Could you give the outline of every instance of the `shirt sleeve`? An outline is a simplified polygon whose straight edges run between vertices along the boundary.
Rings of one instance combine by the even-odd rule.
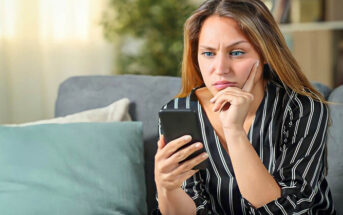
[[[276,143],[279,149],[274,149],[280,151],[280,155],[276,159],[276,168],[272,175],[281,188],[281,197],[257,209],[254,208],[247,200],[243,198],[244,205],[251,214],[282,214],[305,213],[314,205],[314,197],[320,190],[320,183],[324,176],[324,153],[328,120],[328,110],[326,105],[322,103],[309,98],[305,101],[301,101],[296,96],[295,101],[296,107],[288,106],[288,110],[282,125],[280,143]]]
[[[196,214],[199,215],[203,215],[211,213],[211,204],[204,186],[205,186],[205,182],[202,177],[201,174],[201,170],[195,174],[191,177],[189,178],[183,183],[182,188],[192,199],[194,202],[196,206]]]

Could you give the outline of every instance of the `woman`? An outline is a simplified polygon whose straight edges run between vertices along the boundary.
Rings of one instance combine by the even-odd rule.
[[[161,131],[161,137],[158,143],[158,150],[155,157],[155,178],[158,196],[159,210],[162,214],[335,214],[331,195],[324,173],[324,161],[326,130],[329,116],[326,102],[305,77],[297,63],[291,54],[277,25],[267,8],[260,0],[207,0],[185,23],[185,42],[182,73],[182,89],[178,96],[163,107],[164,109],[189,108],[197,111],[203,135],[203,142],[178,150],[182,146],[191,141],[191,136],[180,137],[166,144]],[[188,161],[179,163],[195,151],[205,146],[206,152]],[[207,158],[208,168],[199,171],[191,169]]]

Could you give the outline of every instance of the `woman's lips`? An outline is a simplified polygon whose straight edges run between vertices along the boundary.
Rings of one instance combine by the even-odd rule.
[[[213,85],[217,90],[221,90],[224,89],[228,87],[235,87],[236,85],[236,83],[232,82],[217,82]]]

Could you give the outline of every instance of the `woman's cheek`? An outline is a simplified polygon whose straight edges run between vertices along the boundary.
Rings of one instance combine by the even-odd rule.
[[[210,63],[206,62],[199,62],[199,66],[202,76],[202,77],[204,81],[206,86],[208,86],[208,83],[209,85],[211,81],[210,79],[210,75],[213,68],[211,67],[214,66]]]
[[[238,74],[239,78],[239,80],[241,87],[242,88],[244,84],[247,80],[249,77],[251,71],[255,64],[258,60],[259,59],[250,59],[235,65],[235,69]]]

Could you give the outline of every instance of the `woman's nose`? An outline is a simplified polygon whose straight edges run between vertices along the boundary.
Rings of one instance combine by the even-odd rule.
[[[218,54],[220,55],[217,55],[217,58],[215,62],[215,70],[216,74],[220,75],[229,73],[230,69],[230,63],[228,58],[226,58],[226,56],[222,54]]]

